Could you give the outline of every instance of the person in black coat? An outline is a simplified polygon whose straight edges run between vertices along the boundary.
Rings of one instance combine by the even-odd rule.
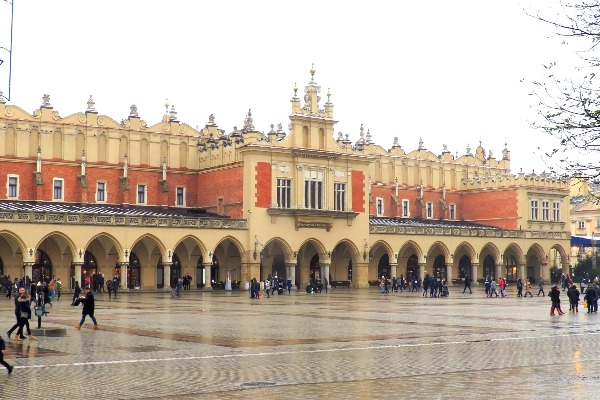
[[[569,311],[576,312],[578,312],[578,305],[580,298],[580,293],[575,284],[572,284],[567,291],[567,295],[569,299],[570,305]]]
[[[8,371],[8,375],[12,373],[14,367],[9,364],[5,361],[4,360],[4,355],[6,347],[6,345],[4,340],[0,335],[0,364],[6,367]]]
[[[80,296],[82,290],[79,284],[79,281],[76,281],[75,284],[74,293],[71,306],[72,305],[75,306],[75,303]]]
[[[587,301],[587,312],[590,313],[594,311],[593,307],[594,301],[597,301],[596,293],[592,286],[591,286],[586,290],[584,299]]]
[[[90,287],[86,286],[84,290],[86,294],[82,296],[76,301],[75,305],[78,305],[79,303],[83,304],[82,317],[79,324],[75,326],[78,329],[80,329],[84,322],[87,315],[89,315],[92,320],[94,324],[94,330],[97,330],[99,327],[97,323],[96,319],[94,315],[95,303],[94,297]]]

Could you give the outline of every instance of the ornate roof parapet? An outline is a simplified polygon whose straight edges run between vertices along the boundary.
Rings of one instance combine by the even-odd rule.
[[[310,70],[311,78],[308,84],[304,88],[305,93],[304,98],[304,105],[300,106],[300,99],[297,95],[297,86],[294,87],[294,96],[291,101],[292,103],[292,114],[332,119],[333,117],[333,104],[330,100],[331,93],[328,89],[327,97],[329,98],[325,104],[323,110],[319,108],[321,86],[317,84],[314,78],[315,71],[314,63]]]
[[[518,175],[506,174],[495,174],[487,173],[479,175],[470,179],[461,179],[461,188],[466,189],[487,189],[511,187],[527,187],[541,189],[569,191],[569,183],[568,179],[563,178],[546,174],[542,176],[520,172]]]

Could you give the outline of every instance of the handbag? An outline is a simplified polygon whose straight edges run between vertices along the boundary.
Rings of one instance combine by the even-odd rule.
[[[587,300],[584,300],[583,303],[583,307],[586,308],[588,307],[588,303]]]
[[[23,318],[28,319],[29,315],[29,314],[30,313],[26,312],[21,311],[20,316],[20,318]]]

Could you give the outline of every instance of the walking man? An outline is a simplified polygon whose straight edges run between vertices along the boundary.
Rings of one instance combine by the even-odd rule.
[[[79,323],[74,327],[79,330],[83,324],[85,320],[86,316],[90,316],[94,324],[94,330],[100,329],[94,316],[95,303],[93,294],[89,286],[85,286],[85,296],[80,296],[75,305],[81,303],[83,304],[82,317]]]
[[[469,275],[465,276],[465,280],[463,294],[464,294],[467,288],[469,289],[470,293],[471,294],[472,294],[471,285],[471,280],[469,276],[467,276]]]
[[[544,287],[544,283],[545,283],[543,278],[541,277],[540,276],[539,283],[539,290],[537,296],[539,296],[541,292],[543,297],[545,296]]]

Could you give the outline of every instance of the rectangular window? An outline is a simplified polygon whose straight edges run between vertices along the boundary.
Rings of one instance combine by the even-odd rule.
[[[433,218],[433,203],[429,202],[427,203],[426,204],[426,217],[429,219]]]
[[[137,204],[146,204],[146,185],[137,185]]]
[[[454,204],[450,204],[449,207],[449,219],[452,220],[456,220],[456,205]]]
[[[542,201],[542,220],[546,221],[550,220],[550,205],[549,201]]]
[[[578,221],[578,228],[580,229],[584,229],[585,227],[585,221]]]
[[[559,202],[553,202],[553,220],[556,221],[561,221],[561,216],[560,209],[561,203]]]
[[[175,202],[176,200],[176,206],[185,206],[185,188],[181,187],[177,187],[176,190],[176,197]]]
[[[531,219],[534,220],[538,220],[538,201],[536,200],[531,200],[530,204],[531,206]]]
[[[339,211],[345,211],[346,209],[345,205],[346,203],[346,184],[344,183],[335,183],[334,186],[334,210]]]
[[[7,197],[10,198],[14,198],[14,199],[18,198],[18,176],[9,176],[8,179]]]
[[[378,197],[377,199],[376,197],[376,214],[379,218],[380,217],[384,215],[384,203],[383,198]]]
[[[63,194],[64,196],[63,189],[64,179],[53,179],[53,200],[63,200]]]
[[[97,182],[96,197],[96,201],[99,202],[105,202],[106,200],[106,183],[104,182]]]
[[[324,199],[323,186],[324,175],[323,171],[317,170],[306,170],[305,173],[305,185],[304,189],[305,203],[305,208],[314,209],[323,209],[323,197]]]
[[[410,217],[410,215],[409,200],[402,200],[402,217]]]
[[[291,179],[277,178],[277,208],[291,208]]]

